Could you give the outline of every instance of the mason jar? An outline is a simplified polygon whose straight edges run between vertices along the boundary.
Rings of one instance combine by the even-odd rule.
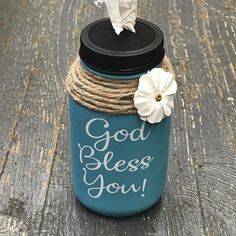
[[[171,116],[166,117],[159,123],[151,124],[141,120],[137,112],[126,112],[125,105],[120,107],[118,114],[109,111],[110,99],[115,98],[121,94],[115,90],[109,95],[109,99],[102,99],[105,93],[97,83],[98,78],[104,79],[106,89],[113,91],[113,83],[119,84],[119,82],[136,82],[141,76],[154,68],[162,66],[165,54],[164,47],[164,36],[159,27],[152,23],[142,19],[137,19],[135,27],[136,33],[124,30],[119,36],[115,34],[109,19],[107,18],[92,23],[82,30],[80,39],[81,43],[78,60],[76,66],[80,67],[78,71],[83,70],[90,79],[89,83],[80,87],[80,98],[82,102],[69,95],[70,134],[72,165],[72,178],[73,188],[76,198],[85,206],[95,212],[105,215],[117,217],[130,216],[141,212],[149,208],[156,203],[161,196],[165,186],[167,170]],[[80,73],[75,71],[78,80],[83,79]],[[94,92],[89,92],[90,87],[95,88]],[[92,105],[87,107],[87,100]],[[102,107],[98,104],[102,102]],[[88,96],[83,100],[85,95]]]

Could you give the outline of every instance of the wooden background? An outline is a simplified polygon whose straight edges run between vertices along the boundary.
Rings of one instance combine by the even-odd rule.
[[[76,201],[71,188],[71,169],[68,133],[68,115],[65,91],[63,84],[69,65],[78,54],[81,29],[89,23],[106,15],[105,9],[96,9],[91,0],[0,0],[0,200],[0,235],[80,235],[84,236],[101,235],[151,236],[156,235],[206,235],[236,235],[236,59],[236,0],[139,0],[139,16],[158,24],[166,35],[165,47],[176,71],[179,88],[173,117],[169,168],[167,185],[161,201],[148,211],[135,217],[120,219],[114,219],[97,215],[87,210]]]

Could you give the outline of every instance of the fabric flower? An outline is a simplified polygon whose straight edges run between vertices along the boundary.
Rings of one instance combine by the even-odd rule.
[[[172,73],[167,72],[161,68],[154,68],[146,74],[142,75],[139,80],[138,90],[134,93],[134,105],[137,110],[139,115],[142,120],[147,121],[151,123],[155,123],[159,122],[166,116],[170,116],[172,112],[174,105],[174,97],[177,91],[177,84]]]

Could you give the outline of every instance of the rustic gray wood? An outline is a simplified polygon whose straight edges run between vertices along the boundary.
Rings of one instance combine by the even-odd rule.
[[[0,235],[141,235],[236,235],[236,63],[236,6],[233,0],[220,1],[216,0],[194,0],[190,1],[178,0],[159,1],[153,0],[139,0],[139,16],[154,22],[162,28],[165,34],[166,51],[172,62],[176,72],[179,88],[176,100],[175,112],[173,116],[168,181],[162,199],[151,209],[139,215],[123,219],[115,219],[98,215],[86,209],[75,200],[71,186],[68,112],[66,104],[66,96],[63,82],[67,73],[69,65],[78,54],[80,30],[89,23],[105,16],[106,12],[95,8],[92,1],[80,0],[36,0],[0,0],[0,157]]]

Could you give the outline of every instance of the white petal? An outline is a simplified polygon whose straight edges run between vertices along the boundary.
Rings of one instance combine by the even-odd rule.
[[[170,116],[172,112],[172,110],[174,106],[174,96],[163,96],[163,97],[160,103],[162,104],[164,111],[164,112],[166,116]]]
[[[163,94],[168,95],[172,95],[176,93],[177,91],[177,84],[175,80],[174,81],[174,76],[170,73],[169,72],[168,78],[165,85],[163,89]]]
[[[161,91],[167,95],[175,94],[177,90],[177,85],[174,79],[174,75],[169,72],[167,72],[161,68],[153,68],[150,73],[154,84],[155,86],[155,90],[157,91]]]
[[[159,82],[161,69],[159,68],[155,68],[150,71],[150,75],[152,79],[153,83],[155,87],[155,91],[159,91],[160,90],[159,87]]]
[[[159,87],[160,91],[164,92],[165,90],[166,85],[168,82],[169,78],[169,74],[172,75],[168,72],[166,72],[163,70],[160,74],[160,78]]]
[[[134,105],[136,109],[137,107],[138,113],[138,114],[142,116],[146,116],[150,115],[155,107],[155,102],[154,98],[144,97],[145,96],[140,96],[139,91],[136,91],[134,95]]]
[[[144,74],[146,75],[142,75],[139,80],[139,84],[138,89],[140,95],[145,96],[149,96],[149,97],[153,95],[155,90],[155,88],[151,78],[149,75],[150,74]]]
[[[152,123],[156,123],[161,121],[164,117],[164,111],[162,105],[160,103],[156,103],[156,105],[152,113],[149,115],[147,121],[148,119],[148,122]]]
[[[147,121],[147,116],[140,116],[140,119],[144,121]]]

